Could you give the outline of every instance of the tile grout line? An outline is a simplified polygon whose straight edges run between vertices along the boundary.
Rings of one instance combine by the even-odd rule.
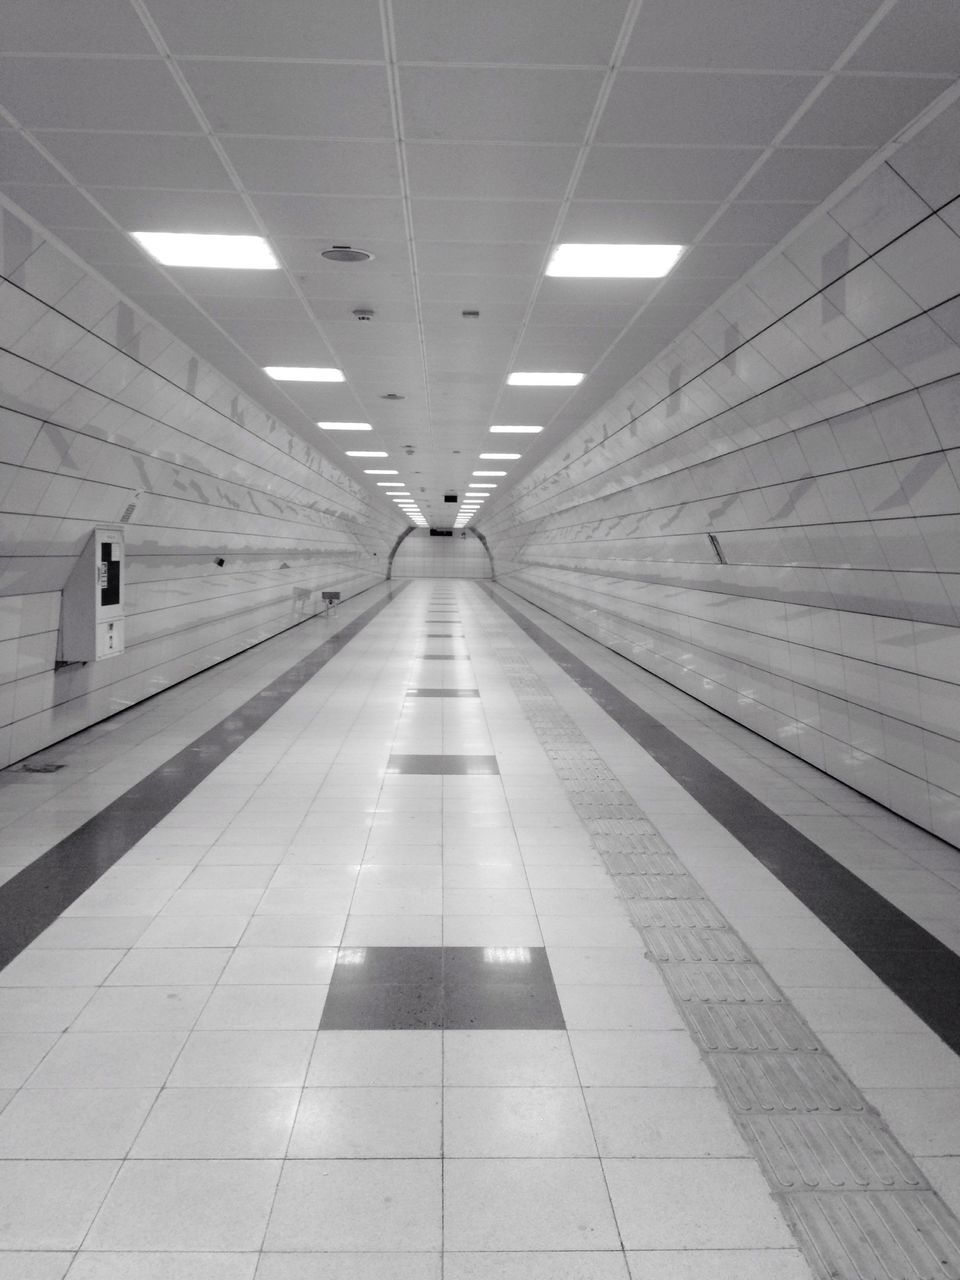
[[[492,625],[494,654],[599,854],[672,999],[810,1266],[821,1280],[869,1280],[878,1275],[960,1277],[960,1224],[866,1100],[848,1079],[677,856],[508,637],[507,625]]]

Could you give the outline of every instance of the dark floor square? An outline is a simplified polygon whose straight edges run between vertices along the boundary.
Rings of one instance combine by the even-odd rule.
[[[400,774],[483,775],[498,775],[500,771],[495,755],[442,754],[437,755],[392,753],[388,759],[387,773]]]
[[[340,948],[319,1030],[408,1029],[564,1029],[564,1021],[546,953],[544,948],[442,948],[371,947],[367,948]]]
[[[456,698],[479,697],[478,689],[444,688],[437,688],[420,687],[406,689],[406,697],[437,697]]]
[[[437,638],[460,639],[466,639],[462,632],[458,633],[454,632],[431,632],[429,633],[424,633],[425,638]]]
[[[470,657],[468,653],[452,654],[424,653],[419,656],[425,660],[452,660],[461,661],[466,660]]]

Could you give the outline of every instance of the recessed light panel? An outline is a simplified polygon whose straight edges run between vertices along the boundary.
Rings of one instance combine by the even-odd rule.
[[[481,453],[478,457],[482,460],[516,460],[522,456],[517,453]]]
[[[585,374],[578,372],[525,371],[510,374],[507,381],[509,386],[578,386],[583,380]]]
[[[404,482],[396,481],[381,481],[376,483],[378,487],[391,488],[403,488]]]
[[[384,451],[369,451],[347,450],[345,452],[346,456],[355,457],[384,458],[389,456],[388,452]]]
[[[470,490],[487,490],[496,488],[499,485],[495,482],[470,482],[467,487]]]
[[[365,469],[363,474],[397,475],[399,474],[397,470],[385,469]]]
[[[308,382],[345,382],[344,373],[339,369],[326,367],[292,367],[268,366],[263,369],[268,375],[276,380],[285,381]]]
[[[474,470],[471,475],[478,476],[497,476],[502,477],[506,475],[506,471],[486,470]]]
[[[349,431],[371,431],[372,427],[370,423],[356,422],[321,422],[316,423],[317,426],[326,430]]]
[[[542,432],[543,427],[538,425],[492,425],[489,430],[492,433],[533,434]]]
[[[566,243],[556,247],[546,270],[549,277],[660,278],[668,274],[686,246],[670,244],[600,244]]]
[[[279,264],[268,242],[260,236],[150,232],[138,231],[130,234],[156,261],[168,266],[232,269],[279,270]]]

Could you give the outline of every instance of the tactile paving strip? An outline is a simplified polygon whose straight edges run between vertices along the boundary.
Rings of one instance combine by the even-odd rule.
[[[676,1004],[758,1162],[815,1275],[822,1280],[960,1280],[960,1224],[824,1047],[606,764],[508,639],[505,628],[497,628],[496,656],[620,894],[652,960],[657,963]]]

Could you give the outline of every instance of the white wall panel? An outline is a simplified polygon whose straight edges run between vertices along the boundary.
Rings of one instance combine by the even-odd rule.
[[[389,551],[403,523],[371,506],[360,486],[284,425],[238,391],[215,370],[6,206],[0,206],[0,763],[10,763],[292,625],[318,610],[320,589],[339,589],[346,598],[384,579]],[[94,524],[126,525],[126,652],[101,663],[56,667],[61,590]]]
[[[960,135],[960,108],[953,107],[746,277],[506,496],[493,501],[481,520],[503,584],[725,713],[943,837],[960,843],[960,218],[960,170],[945,182],[942,141]]]

